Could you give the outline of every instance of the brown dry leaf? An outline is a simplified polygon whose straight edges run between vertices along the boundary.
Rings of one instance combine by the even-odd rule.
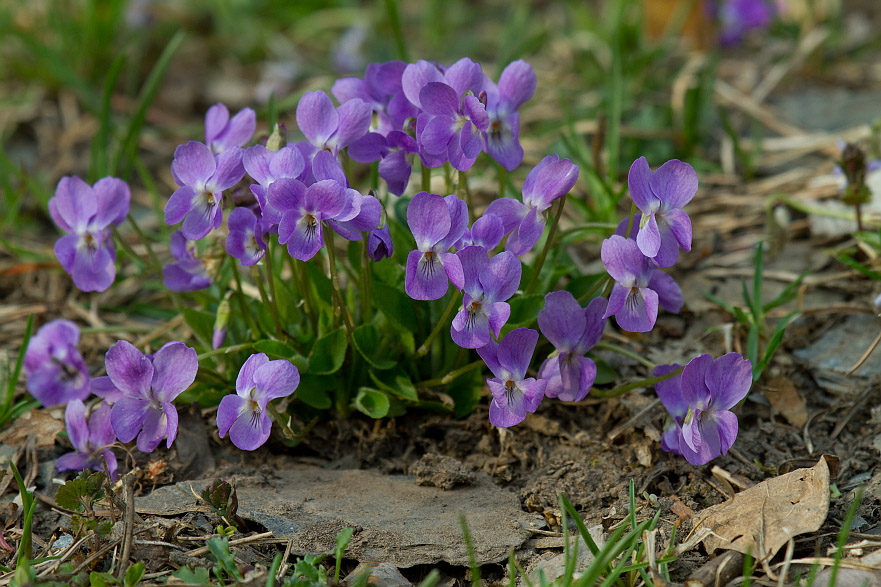
[[[35,439],[37,448],[49,448],[53,447],[58,433],[65,429],[64,422],[55,418],[44,410],[32,410],[17,418],[0,436],[0,442],[16,447],[25,445],[29,436]]]
[[[695,525],[695,532],[705,527],[713,532],[703,541],[709,553],[719,549],[733,550],[754,556],[761,560],[770,559],[791,537],[818,530],[826,518],[829,505],[829,487],[830,471],[825,457],[821,457],[820,461],[812,468],[799,469],[762,482],[739,493],[730,501],[706,509],[699,514],[700,518]]]
[[[803,427],[807,420],[808,415],[805,402],[789,379],[779,374],[771,379],[763,389],[764,394],[770,402],[774,409],[778,411],[792,426],[799,428]]]

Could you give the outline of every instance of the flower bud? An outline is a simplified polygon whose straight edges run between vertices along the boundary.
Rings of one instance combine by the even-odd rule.
[[[227,325],[229,321],[231,310],[229,301],[230,293],[219,303],[217,311],[212,338],[212,348],[216,350],[222,347],[224,343],[227,331]]]
[[[286,145],[286,129],[284,125],[277,122],[267,140],[266,147],[270,151],[277,151]]]

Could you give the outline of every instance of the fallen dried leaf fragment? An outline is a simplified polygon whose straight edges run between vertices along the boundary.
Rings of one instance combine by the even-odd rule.
[[[799,469],[767,480],[736,494],[732,500],[706,509],[701,512],[694,531],[706,528],[712,532],[703,541],[709,553],[719,549],[732,550],[754,556],[760,560],[770,559],[792,537],[818,530],[826,518],[829,505],[829,487],[830,471],[825,457],[821,457],[818,463],[810,468]]]
[[[764,394],[774,408],[793,426],[799,428],[803,427],[807,420],[808,415],[805,401],[788,378],[778,375],[770,380],[763,390]]]

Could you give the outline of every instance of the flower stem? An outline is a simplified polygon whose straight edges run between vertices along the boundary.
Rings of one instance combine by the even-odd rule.
[[[313,299],[310,285],[308,282],[308,276],[304,276],[294,258],[289,256],[288,259],[292,274],[297,283],[298,291],[303,301],[306,313],[310,318],[313,332],[317,332],[317,322],[318,316],[315,310],[315,304]]]
[[[334,243],[334,234],[332,230],[328,229],[324,232],[327,236],[327,241],[326,246],[328,253],[331,278],[332,290],[336,299],[337,307],[335,310],[335,317],[338,318],[342,314],[344,325],[350,338],[354,329],[353,321],[346,304],[340,292],[339,278],[336,265],[336,259]]]
[[[634,202],[632,202],[627,227],[625,233],[625,238],[629,238],[632,231],[636,210],[636,206]]]
[[[636,353],[618,345],[611,343],[600,342],[595,345],[595,348],[611,351],[631,359],[641,364],[651,370],[656,366],[655,364]]]
[[[249,349],[253,347],[253,343],[248,342],[212,350],[198,355],[197,358],[200,361],[206,358],[224,354],[227,354]]]
[[[370,279],[370,257],[368,247],[368,238],[363,238],[361,277],[362,281],[361,302],[361,322],[365,324],[370,323],[370,288],[371,284]]]
[[[415,384],[418,387],[435,387],[449,384],[458,377],[469,371],[473,370],[480,367],[485,364],[482,360],[478,360],[450,372],[446,375],[442,377],[423,381]]]
[[[264,258],[267,260],[266,266],[272,305],[272,309],[273,315],[276,321],[276,332],[277,336],[281,337],[283,329],[280,319],[280,315],[278,307],[277,298],[274,281],[273,260],[273,247],[271,242],[267,242],[267,250]]]
[[[153,250],[151,245],[144,232],[140,228],[134,219],[130,212],[127,216],[127,218],[132,227],[143,243],[154,266],[154,267],[161,275],[162,265],[157,256]]]
[[[560,218],[561,218],[566,196],[563,196],[559,201],[550,229],[549,233],[534,270],[532,278],[526,291],[527,296],[532,293],[538,281],[540,273],[548,252],[551,247]]]
[[[238,297],[239,307],[254,337],[260,337],[260,331],[246,305],[246,297],[244,293],[241,280],[236,262],[232,262],[231,265],[232,271],[238,292]]]
[[[450,301],[443,314],[435,327],[415,353],[414,358],[421,358],[429,352],[431,344],[445,324],[450,315],[457,306],[459,301],[459,293],[457,290],[452,296]]]
[[[683,371],[683,366],[678,369],[665,375],[645,379],[617,386],[611,390],[605,391],[600,391],[593,388],[590,393],[595,397],[604,398],[608,398],[619,397],[632,390],[649,386],[672,378],[678,375]]]
[[[599,279],[595,285],[583,295],[579,297],[577,301],[581,304],[585,302],[588,298],[606,285],[610,281],[611,277],[607,273],[603,278]]]
[[[264,274],[256,265],[252,269],[252,276],[258,287],[262,302],[265,306],[269,307],[274,319],[276,333],[280,338],[281,327],[280,320],[277,311],[277,307],[271,303],[268,296],[263,282],[264,280]]]
[[[497,164],[498,172],[498,198],[504,197],[505,190],[506,184],[506,174],[507,170],[500,164]]]
[[[424,164],[422,164],[421,169],[421,187],[422,191],[426,192],[430,192],[431,186],[431,169]]]

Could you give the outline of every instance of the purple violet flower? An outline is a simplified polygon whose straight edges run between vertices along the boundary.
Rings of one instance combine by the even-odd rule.
[[[486,110],[489,117],[489,128],[484,134],[487,152],[492,158],[506,169],[510,171],[519,166],[523,158],[524,153],[519,141],[519,107],[533,96],[537,83],[536,77],[530,64],[522,60],[518,60],[509,64],[501,74],[498,86],[487,77],[484,87],[487,95]]]
[[[116,255],[112,240],[112,225],[119,225],[128,214],[130,202],[130,190],[125,181],[107,176],[90,186],[77,176],[64,177],[59,181],[55,194],[49,201],[49,213],[56,225],[67,234],[56,241],[54,251],[61,265],[72,278],[76,287],[82,291],[104,291],[114,282],[116,271],[115,265]]]
[[[506,428],[518,424],[525,419],[527,412],[534,413],[544,396],[548,381],[525,377],[539,336],[536,330],[522,328],[513,330],[498,343],[491,340],[485,345],[476,350],[496,378],[487,378],[487,383],[493,396],[489,410],[490,422],[495,426]]]
[[[416,242],[417,249],[410,252],[407,261],[405,281],[405,292],[414,300],[432,300],[442,298],[447,291],[449,279],[460,290],[464,284],[464,276],[461,263],[456,255],[448,252],[451,246],[461,238],[467,226],[468,219],[467,204],[454,195],[445,197],[421,191],[413,197],[408,206],[407,213],[407,221]]]
[[[635,241],[614,235],[602,242],[601,258],[609,274],[615,281],[603,319],[615,315],[617,323],[622,329],[632,332],[647,332],[651,330],[657,318],[659,302],[658,294],[648,286],[655,269],[650,259],[641,253]]]
[[[181,231],[188,240],[200,240],[212,230],[219,228],[223,220],[222,203],[223,191],[229,189],[241,180],[245,174],[242,160],[243,150],[238,147],[228,148],[215,157],[204,144],[195,141],[191,141],[176,148],[172,165],[172,172],[180,187],[170,197],[165,208],[166,223],[170,225],[183,221]]]
[[[318,150],[330,150],[335,156],[344,148],[367,133],[370,125],[372,110],[371,105],[359,99],[351,99],[336,108],[327,93],[320,90],[304,94],[297,106],[296,115],[297,123],[301,131],[311,144]]]
[[[678,377],[656,384],[656,391],[673,419],[676,427],[673,433],[666,431],[662,442],[671,449],[678,439],[678,450],[692,465],[702,465],[719,456],[725,455],[736,439],[738,428],[737,416],[730,410],[746,396],[752,384],[752,365],[738,353],[729,353],[715,360],[708,354],[699,355],[689,362]],[[659,375],[671,372],[676,366],[662,366],[655,374]]]
[[[566,195],[576,183],[580,169],[568,159],[561,159],[555,154],[544,158],[528,174],[522,189],[523,202],[510,198],[499,198],[490,203],[485,213],[497,215],[503,222],[505,234],[511,233],[506,244],[506,249],[519,257],[529,252],[541,237],[546,222],[543,213],[556,200]]]
[[[769,28],[775,16],[775,8],[772,0],[718,0],[720,5],[716,7],[721,30],[720,35],[720,41],[722,45],[732,45],[740,42],[747,33],[752,30]]]
[[[499,335],[500,331],[510,316],[510,305],[505,301],[515,294],[520,284],[522,267],[518,258],[509,252],[503,252],[489,259],[485,248],[478,246],[469,246],[455,253],[461,262],[464,276],[463,306],[454,318],[451,327],[451,336],[454,342],[463,348],[480,348]]]
[[[111,423],[111,406],[105,402],[92,412],[87,423],[84,403],[78,399],[69,402],[64,413],[68,437],[75,451],[63,455],[56,460],[57,471],[81,471],[87,469],[98,471],[104,471],[111,480],[117,480],[117,459],[110,447],[117,441]]]
[[[628,178],[628,183],[632,199],[641,212],[636,239],[639,248],[646,257],[653,258],[658,266],[665,267],[673,266],[678,258],[680,247],[687,252],[691,250],[692,230],[690,218],[682,209],[696,194],[698,183],[697,175],[692,166],[679,160],[669,160],[653,173],[644,156],[640,157],[631,166]]]
[[[244,108],[230,119],[227,107],[221,102],[210,107],[205,116],[205,143],[213,153],[219,154],[229,149],[244,146],[251,138],[256,128],[256,113],[250,108]]]
[[[227,252],[233,257],[240,260],[242,266],[252,266],[258,263],[263,257],[267,247],[265,240],[267,228],[262,220],[258,220],[253,211],[246,207],[237,207],[229,214],[228,223],[229,231],[226,242]]]
[[[370,130],[386,137],[391,130],[402,130],[404,122],[407,118],[415,118],[418,114],[418,109],[407,100],[402,88],[402,75],[408,64],[401,61],[390,61],[388,62],[368,65],[363,79],[351,77],[338,79],[333,85],[332,94],[341,104],[354,99],[359,99],[369,104],[373,111]]]
[[[276,151],[271,151],[262,145],[256,145],[246,150],[243,155],[243,166],[248,175],[259,183],[249,186],[257,201],[264,218],[273,224],[277,224],[281,216],[267,208],[267,190],[274,181],[281,178],[293,178],[301,181],[305,179],[306,165],[303,155],[294,144],[290,144]]]
[[[596,366],[593,360],[584,356],[601,338],[606,321],[603,316],[607,305],[607,300],[603,298],[596,298],[589,303],[587,308],[582,308],[570,292],[562,290],[547,294],[543,310],[538,313],[538,321],[541,332],[555,347],[555,353],[542,364],[539,370],[539,377],[548,381],[546,395],[565,401],[580,401],[587,395],[596,377]]]
[[[298,386],[301,377],[296,367],[286,360],[276,360],[270,361],[264,353],[253,354],[243,365],[236,380],[236,394],[227,395],[221,400],[217,412],[217,423],[221,439],[229,432],[231,442],[240,449],[251,451],[263,445],[269,437],[272,423],[266,411],[267,403],[274,399],[291,395]]]
[[[406,191],[412,170],[411,155],[418,153],[418,145],[414,139],[402,131],[392,130],[386,136],[373,132],[367,134],[349,147],[348,154],[353,160],[363,163],[371,163],[379,160],[378,173],[386,182],[390,193],[400,196]]]
[[[110,382],[121,392],[121,397],[112,405],[111,422],[117,438],[125,444],[137,437],[137,448],[144,453],[150,453],[158,446],[163,438],[167,438],[166,446],[170,448],[176,437],[178,424],[178,415],[172,401],[193,383],[198,369],[198,361],[196,351],[181,342],[171,342],[164,345],[153,355],[145,355],[127,341],[119,341],[106,352],[105,363]]]
[[[45,407],[66,403],[72,400],[84,400],[90,395],[90,374],[77,347],[80,335],[79,330],[74,323],[66,320],[54,320],[42,326],[31,339],[25,352],[24,363],[27,390]]]
[[[336,181],[332,180],[319,181],[306,188],[304,184],[296,180],[284,178],[276,181],[269,187],[268,200],[270,206],[283,213],[278,228],[279,244],[287,244],[288,253],[293,257],[303,261],[311,259],[324,245],[322,232],[324,221],[337,217],[347,207],[347,196],[345,188]]]
[[[424,121],[424,125],[418,135],[418,142],[426,154],[448,160],[454,168],[460,171],[466,171],[470,169],[483,149],[482,133],[486,132],[489,127],[489,119],[484,104],[475,96],[471,94],[459,95],[454,88],[442,82],[429,82],[420,90],[420,100],[423,110],[419,117]]]
[[[169,290],[181,293],[199,290],[209,287],[212,283],[211,277],[207,274],[204,262],[195,256],[195,242],[187,240],[181,231],[175,231],[170,237],[170,252],[177,262],[169,264],[163,267],[163,283]]]
[[[394,248],[388,225],[386,224],[381,228],[375,229],[370,232],[368,238],[368,253],[376,263],[384,258],[391,258],[394,252]]]
[[[475,220],[471,228],[465,231],[462,238],[454,245],[459,250],[471,245],[482,247],[488,251],[493,250],[501,241],[505,235],[503,222],[499,217],[493,214],[484,213],[481,217]]]
[[[663,451],[682,456],[680,449],[681,437],[681,426],[688,411],[688,405],[681,393],[681,373],[669,379],[656,383],[655,388],[658,397],[670,416],[670,420],[665,426],[661,440],[661,446]],[[654,377],[666,375],[683,367],[679,363],[669,365],[660,365],[655,367],[652,373]]]

